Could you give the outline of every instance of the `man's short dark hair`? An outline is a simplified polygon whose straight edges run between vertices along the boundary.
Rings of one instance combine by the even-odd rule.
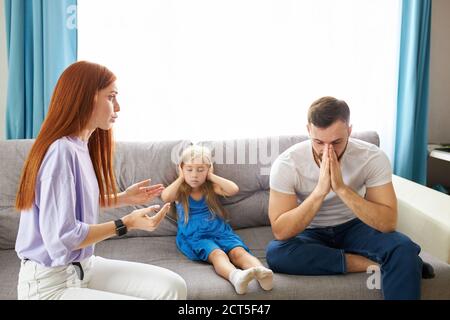
[[[308,114],[308,123],[320,128],[326,128],[333,124],[335,121],[340,120],[348,124],[349,124],[350,120],[350,111],[348,106],[346,102],[342,100],[339,100],[333,97],[327,96],[314,101],[309,109]]]

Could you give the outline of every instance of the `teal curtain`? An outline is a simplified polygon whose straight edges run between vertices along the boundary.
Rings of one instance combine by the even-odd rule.
[[[62,71],[77,59],[76,0],[5,0],[6,35],[7,39],[8,79],[6,121],[6,135],[8,139],[36,138],[46,114],[54,87]]]
[[[396,136],[394,158],[394,173],[408,179],[426,185],[427,163],[428,121],[429,70],[430,42],[431,0],[403,0],[402,9],[401,35],[399,69],[397,117],[396,122]]]

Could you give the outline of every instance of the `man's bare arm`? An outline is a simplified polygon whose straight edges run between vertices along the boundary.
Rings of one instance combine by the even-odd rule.
[[[397,223],[397,201],[392,182],[384,185],[367,189],[365,198],[362,197],[347,186],[336,192],[341,199],[355,214],[359,218],[365,223],[375,229],[381,232],[390,232],[395,231]]]
[[[297,201],[297,196],[278,192],[271,189],[270,191],[269,206],[269,216],[274,236],[277,240],[286,240],[295,236],[304,230],[311,222],[322,205],[325,196],[321,196],[314,192],[298,206]]]

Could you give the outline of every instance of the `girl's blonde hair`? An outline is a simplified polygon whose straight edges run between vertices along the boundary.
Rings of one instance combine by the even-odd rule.
[[[205,164],[211,166],[212,164],[212,160],[211,151],[206,147],[198,145],[193,145],[184,150],[181,156],[180,165],[182,168],[187,163]],[[214,190],[213,183],[208,180],[200,187],[203,194],[205,194],[207,204],[210,211],[212,212],[213,216],[217,215],[223,219],[227,219],[227,213],[221,204]],[[177,199],[182,205],[184,209],[184,221],[187,225],[189,218],[189,197],[192,191],[192,187],[184,181],[178,190]]]

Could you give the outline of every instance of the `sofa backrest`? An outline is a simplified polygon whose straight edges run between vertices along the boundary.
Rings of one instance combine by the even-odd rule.
[[[10,140],[8,141],[0,141],[0,249],[10,249],[14,248],[18,227],[20,215],[14,210],[15,198],[22,169],[29,151],[34,141],[35,140]]]
[[[229,213],[229,221],[231,225],[235,229],[269,225],[267,210],[269,193],[269,180],[270,166],[277,156],[291,146],[307,139],[306,135],[222,141],[206,141],[198,143],[209,146],[212,150],[215,163],[214,167],[216,173],[233,181],[239,186],[240,191],[236,196],[221,199],[225,208]],[[166,186],[177,178],[176,163],[181,152],[192,142],[182,141],[150,142],[139,143],[135,142],[116,142],[115,165],[118,188],[122,190],[134,183],[145,179],[152,178],[152,184],[162,183]],[[0,249],[10,249],[14,248],[20,216],[14,209],[15,196],[24,162],[34,140],[10,140],[0,142]],[[133,231],[127,236],[167,236],[176,234],[176,223],[173,211],[154,232]],[[99,222],[109,221],[119,218],[135,209],[143,206],[103,210],[100,216]],[[361,139],[379,146],[379,139],[376,132],[362,132],[352,134],[353,138]],[[162,204],[161,199],[156,199],[153,204]]]
[[[176,178],[175,166],[171,161],[171,153],[187,147],[192,142],[186,141],[169,141],[165,142],[146,142],[142,143],[130,142],[116,142],[115,169],[118,188],[124,190],[133,183],[150,178],[154,184],[162,183],[166,186]],[[0,249],[14,249],[19,224],[20,214],[14,209],[15,197],[24,163],[34,141],[35,140],[9,140],[0,142]],[[165,219],[160,225],[158,229],[151,233],[137,230],[130,231],[130,236],[141,236],[146,235],[159,236],[176,234],[176,224],[169,219]],[[119,218],[135,209],[145,207],[139,206],[137,207],[126,207],[115,209],[103,209],[99,218],[100,223],[113,220]],[[160,199],[151,204],[161,204]]]
[[[176,155],[181,153],[184,149],[191,145],[191,141],[182,140],[178,141],[146,142],[139,143],[137,142],[117,142],[115,154],[115,168],[117,187],[122,191],[134,183],[151,178],[153,184],[162,184],[166,186],[173,182],[177,177],[176,166],[172,159],[176,159]],[[164,219],[157,229],[152,232],[148,232],[140,230],[134,230],[128,233],[126,237],[144,236],[155,236],[176,235],[177,227],[173,219]],[[144,205],[133,207],[125,207],[114,209],[108,209],[102,210],[99,220],[100,223],[118,219],[135,209],[144,208]],[[162,201],[159,198],[154,200],[151,204],[156,204],[163,205]]]

